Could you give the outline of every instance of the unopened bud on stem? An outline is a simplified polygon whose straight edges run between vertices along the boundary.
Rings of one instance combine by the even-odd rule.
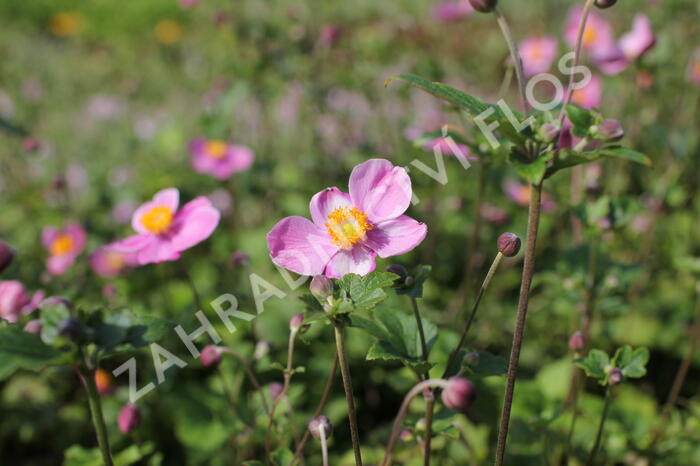
[[[469,2],[474,9],[480,12],[487,13],[491,12],[497,6],[498,0],[469,0]]]
[[[6,269],[12,262],[15,255],[15,251],[11,248],[4,242],[0,241],[0,273]]]
[[[579,352],[584,349],[585,345],[585,339],[581,331],[577,331],[571,335],[568,342],[569,349],[574,352]]]
[[[222,349],[214,345],[207,345],[200,353],[200,360],[201,364],[205,367],[216,367],[220,363],[222,356]]]
[[[448,384],[442,393],[442,399],[444,404],[449,408],[456,411],[465,411],[472,405],[476,398],[476,387],[469,381],[460,377],[452,377],[448,380]]]
[[[623,138],[625,133],[623,128],[620,122],[616,120],[612,119],[607,119],[603,121],[597,126],[593,128],[594,133],[598,139],[607,142],[614,142],[619,140]]]
[[[122,407],[118,415],[118,424],[119,428],[124,434],[128,434],[134,430],[140,425],[141,421],[141,416],[139,408],[134,404],[130,403]]]
[[[290,330],[295,332],[299,330],[300,330],[303,325],[304,319],[304,314],[302,313],[298,313],[291,317],[290,321],[289,322],[289,326]]]
[[[328,297],[333,295],[333,291],[334,287],[331,279],[323,275],[315,275],[310,284],[310,291],[315,297],[321,301],[325,301]]]
[[[613,6],[617,3],[617,0],[596,0],[595,3],[596,6],[601,9],[605,9],[609,8]]]
[[[333,429],[332,425],[328,417],[324,416],[319,416],[311,420],[308,425],[308,429],[312,436],[317,440],[321,438],[321,427],[323,427],[324,434],[327,439],[331,436]]]
[[[517,235],[513,233],[508,232],[503,234],[498,238],[497,245],[498,251],[502,253],[505,257],[512,257],[518,254],[521,246],[521,240]]]

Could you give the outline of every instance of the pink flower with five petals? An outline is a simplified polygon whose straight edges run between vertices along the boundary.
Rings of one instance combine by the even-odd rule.
[[[253,163],[255,157],[253,151],[246,146],[230,144],[219,140],[212,140],[198,139],[190,142],[190,149],[192,160],[192,166],[196,172],[209,174],[218,179],[226,179],[235,173],[247,170]]]
[[[409,207],[412,195],[411,181],[405,169],[395,166],[386,159],[371,159],[355,167],[349,178],[349,193],[344,193],[335,187],[327,188],[313,196],[310,203],[311,221],[303,217],[295,216],[285,218],[276,224],[266,237],[272,260],[275,264],[302,275],[325,275],[332,278],[340,278],[349,273],[365,275],[374,270],[377,255],[382,258],[403,254],[410,251],[423,241],[427,233],[427,226],[403,214]]]
[[[123,252],[135,254],[137,264],[142,265],[177,260],[183,251],[192,247],[209,237],[218,225],[220,214],[206,197],[198,197],[183,206],[178,211],[179,201],[179,191],[175,188],[169,188],[156,193],[152,200],[141,205],[134,213],[132,219],[132,226],[138,234],[112,244],[112,249]]]

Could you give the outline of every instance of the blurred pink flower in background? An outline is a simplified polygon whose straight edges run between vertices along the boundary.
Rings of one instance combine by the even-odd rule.
[[[193,7],[197,4],[199,0],[179,0],[179,2],[182,8],[184,9],[188,9]]]
[[[509,218],[508,213],[504,210],[499,208],[494,205],[487,203],[483,203],[480,212],[482,218],[491,223],[498,225],[503,224],[507,222]]]
[[[62,231],[51,227],[45,228],[42,233],[42,243],[49,253],[46,265],[48,272],[54,275],[60,275],[66,272],[73,263],[75,259],[84,249],[86,242],[86,234],[83,228],[75,222],[69,222]]]
[[[7,281],[0,281],[0,318],[12,323],[17,322],[22,315],[28,314],[35,310],[44,297],[43,291],[37,291],[31,298],[21,282],[13,280]]]
[[[122,97],[114,95],[100,94],[96,94],[89,99],[85,106],[85,116],[90,120],[107,120],[121,116],[127,112],[127,103]]]
[[[190,143],[190,149],[193,169],[198,172],[209,174],[218,179],[228,179],[232,174],[246,170],[252,165],[255,157],[253,151],[246,146],[230,144],[220,140],[214,140],[196,139]]]
[[[504,183],[504,191],[508,197],[510,199],[518,205],[524,207],[529,206],[530,198],[530,186],[513,180],[509,180]],[[542,209],[546,212],[552,211],[556,206],[556,204],[547,193],[542,193]]]
[[[224,189],[216,189],[207,195],[207,197],[211,202],[214,208],[218,210],[223,216],[225,216],[233,212],[234,202],[232,197],[228,190]]]
[[[638,60],[652,48],[656,43],[656,39],[649,18],[642,14],[637,14],[634,19],[632,30],[623,35],[615,45],[605,54],[595,57],[595,64],[605,73],[611,75],[617,74],[621,72],[634,61]]]
[[[424,149],[432,152],[436,149],[439,149],[440,153],[444,155],[451,155],[461,159],[466,159],[472,161],[478,160],[478,158],[470,153],[469,147],[463,144],[458,144],[455,140],[450,141],[448,137],[439,137],[429,141],[424,144]]]
[[[520,44],[519,49],[522,60],[524,74],[529,77],[549,71],[553,63],[557,56],[558,50],[558,45],[557,40],[553,37],[547,36],[545,37],[533,37],[525,39]]]
[[[201,196],[191,201],[178,210],[179,202],[179,191],[175,188],[167,188],[154,195],[153,199],[140,206],[134,213],[132,219],[132,226],[138,234],[112,244],[114,249],[124,252],[136,254],[136,262],[140,265],[176,260],[180,257],[182,252],[208,238],[218,225],[220,214],[206,197]]]
[[[321,28],[319,35],[318,42],[322,47],[329,48],[333,46],[337,43],[341,36],[341,30],[339,26],[332,24],[324,24]]]
[[[98,275],[104,278],[113,278],[125,272],[127,268],[132,267],[137,265],[137,259],[135,254],[121,251],[108,244],[97,249],[90,257],[90,264],[93,271]]]
[[[579,89],[575,89],[572,94],[571,102],[577,104],[582,107],[587,109],[598,108],[600,107],[602,98],[602,82],[601,78],[593,74],[590,81],[583,87]]]
[[[445,0],[433,8],[433,18],[438,21],[444,23],[462,20],[470,15],[474,10],[469,1],[470,0]]]
[[[129,200],[121,200],[116,204],[112,210],[111,215],[112,220],[118,224],[124,224],[129,222],[137,206],[136,207],[135,203]]]
[[[349,272],[364,275],[374,270],[377,255],[383,258],[406,253],[422,242],[427,232],[427,226],[403,214],[410,204],[412,194],[411,181],[405,170],[384,159],[371,159],[355,167],[350,175],[348,195],[335,187],[327,188],[313,196],[310,203],[311,221],[303,217],[296,216],[284,218],[274,226],[266,237],[272,260],[275,264],[302,275],[325,275],[332,278],[340,278]]]
[[[607,56],[616,46],[613,31],[611,25],[596,12],[591,12],[588,19],[584,32],[582,46],[591,56],[594,60],[598,57]],[[583,9],[580,5],[571,8],[565,26],[564,36],[566,41],[570,47],[574,47],[577,41],[578,31],[582,17]]]

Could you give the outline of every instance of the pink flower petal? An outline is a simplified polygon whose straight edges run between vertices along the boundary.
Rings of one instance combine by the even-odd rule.
[[[328,219],[328,215],[334,210],[339,207],[354,207],[349,194],[344,193],[334,186],[323,190],[312,197],[309,208],[313,222],[319,227],[323,228]]]
[[[403,254],[414,249],[419,244],[423,241],[427,233],[427,226],[423,223],[417,221],[407,216],[403,215],[395,219],[385,221],[375,225],[374,229],[367,232],[367,239],[365,244],[374,251],[382,258]]]
[[[329,235],[322,229],[306,218],[295,216],[285,218],[278,222],[268,234],[266,238],[272,261],[277,265],[302,275],[317,275],[322,273],[326,265],[336,252],[338,248],[332,244]]]
[[[210,201],[205,198],[198,198],[185,205],[181,211],[177,214],[173,228],[173,232],[168,234],[167,239],[172,249],[179,252],[183,251],[195,245],[209,237],[217,227],[220,219],[220,214],[218,210],[210,206]]]
[[[168,188],[156,193],[151,201],[146,202],[136,209],[132,217],[132,228],[139,233],[147,234],[150,233],[143,225],[142,220],[143,215],[145,214],[155,207],[161,206],[169,208],[173,214],[176,212],[179,204],[179,191],[175,188]]]
[[[84,248],[86,243],[87,237],[84,229],[78,224],[73,222],[69,222],[64,229],[64,233],[70,236],[73,242],[72,249],[70,253],[74,255],[78,255]]]
[[[366,275],[374,270],[376,265],[376,253],[365,246],[357,245],[349,250],[341,250],[336,253],[327,265],[325,269],[325,275],[331,278],[340,278],[349,273],[354,273],[362,276]]]
[[[649,18],[642,14],[637,14],[634,19],[633,27],[631,31],[623,35],[619,41],[619,46],[623,51],[629,60],[635,60],[639,58],[643,55],[655,45],[656,41]]]
[[[45,227],[42,232],[42,243],[45,248],[50,249],[53,242],[58,235],[58,231],[52,227]]]
[[[140,265],[144,265],[152,263],[160,263],[160,262],[176,260],[180,257],[180,252],[176,251],[168,240],[156,236],[152,236],[147,244],[137,252],[137,260]]]
[[[53,275],[61,275],[67,271],[69,267],[74,263],[75,256],[67,254],[60,255],[55,255],[47,257],[46,267],[49,273]]]
[[[369,220],[376,223],[397,217],[407,210],[411,200],[412,194],[411,181],[405,169],[394,165],[386,159],[370,159],[354,168],[350,176],[349,185],[350,196],[354,204],[364,211],[367,215]]]

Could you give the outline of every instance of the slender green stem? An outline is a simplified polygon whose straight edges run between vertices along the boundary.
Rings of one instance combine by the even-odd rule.
[[[596,437],[595,442],[589,454],[588,459],[586,463],[587,466],[593,466],[595,458],[599,449],[601,441],[605,423],[607,416],[609,408],[611,397],[610,393],[612,388],[608,385],[606,389],[605,395],[605,399],[603,409],[599,423],[598,429]]]
[[[411,401],[420,393],[427,389],[434,388],[446,388],[448,382],[443,379],[429,379],[419,383],[410,390],[404,399],[394,422],[390,436],[381,466],[385,466],[389,465],[394,445],[402,426],[403,420],[406,414]]]
[[[315,418],[319,416],[324,408],[330,395],[337,372],[338,362],[338,357],[336,353],[331,370],[327,379],[325,387],[318,405],[312,417]],[[291,463],[294,464],[301,456],[305,445],[310,435],[308,428],[299,443]]]
[[[348,418],[350,427],[351,437],[354,453],[356,466],[362,466],[362,459],[356,415],[351,378],[345,347],[344,334],[344,330],[342,324],[336,323],[335,328],[335,337],[338,357],[348,409]]]
[[[567,437],[563,460],[556,464],[568,464],[568,459],[570,455],[572,442],[578,416],[578,390],[573,391],[573,398],[571,401],[572,417]],[[578,372],[576,372],[576,368],[574,368],[573,377],[573,382],[576,386],[579,378]]]
[[[113,464],[106,427],[102,411],[99,395],[96,388],[93,371],[89,371],[85,376],[81,376],[85,384],[88,394],[88,401],[97,439],[98,445],[101,451],[103,460],[105,466],[113,466]]]
[[[268,416],[268,424],[265,437],[265,451],[268,464],[274,464],[271,458],[271,436],[275,412],[279,404],[284,398],[288,392],[293,372],[293,356],[295,339],[298,329],[291,329],[288,343],[287,362],[286,368],[284,372],[284,383],[282,391],[277,396],[274,400]]]
[[[424,330],[416,297],[411,297],[412,308],[416,320],[419,333],[420,340],[422,352],[422,357],[424,361],[428,361],[428,350]]]
[[[449,372],[464,344],[468,333],[475,317],[484,294],[490,283],[503,258],[503,254],[499,251],[493,261],[481,286],[471,310],[471,312],[463,330],[458,344],[451,353],[448,359],[448,363],[443,377],[447,376]]]
[[[527,236],[522,277],[516,321],[516,326],[514,334],[507,374],[507,379],[498,435],[498,440],[495,461],[495,466],[502,466],[504,458],[512,405],[513,396],[526,320],[529,301],[529,296],[535,265],[536,245],[541,209],[542,184],[531,185]]]
[[[500,8],[496,6],[497,7],[493,10],[506,42],[513,62],[516,74],[521,102],[525,116],[529,116],[529,107],[526,96],[525,87],[525,81],[521,58],[516,44],[514,40],[508,23]]]
[[[327,442],[325,430],[323,423],[322,422],[319,426],[321,446],[322,452],[322,458],[323,466],[327,466],[329,465],[328,461],[328,457]]]
[[[426,393],[426,407],[425,414],[426,426],[424,442],[424,466],[429,466],[430,462],[432,433],[432,424],[434,408],[434,394],[429,389]],[[411,297],[412,306],[419,333],[422,350],[422,358],[427,363],[429,355],[424,330],[420,313],[416,297]],[[423,375],[423,379],[425,380],[429,379],[429,370],[427,370]]]

